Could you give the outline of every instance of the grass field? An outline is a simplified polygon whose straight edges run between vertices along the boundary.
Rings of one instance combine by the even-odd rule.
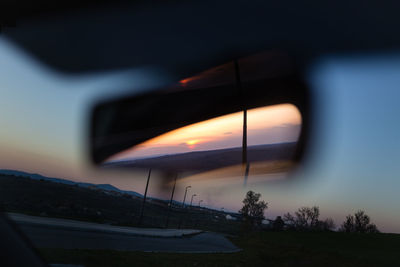
[[[244,250],[240,252],[229,254],[187,254],[116,251],[45,249],[40,249],[40,253],[51,263],[69,263],[82,264],[86,266],[148,266],[152,265],[157,266],[297,266],[373,266],[400,266],[400,235],[392,234],[351,234],[331,232],[311,232],[307,233],[295,232],[260,232],[231,238],[232,242]]]
[[[127,226],[138,226],[139,216],[142,204],[142,199],[124,194],[111,194],[102,190],[94,190],[87,188],[48,181],[43,181],[9,175],[0,175],[0,207],[6,211],[36,216],[41,216],[53,218],[60,218]],[[235,234],[240,228],[240,222],[225,219],[226,213],[219,211],[203,208],[182,209],[174,207],[170,213],[169,228],[191,228]],[[145,205],[145,209],[141,227],[161,228],[165,227],[168,211],[167,202],[148,199]]]

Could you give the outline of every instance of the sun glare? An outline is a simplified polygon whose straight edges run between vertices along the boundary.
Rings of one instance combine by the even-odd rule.
[[[194,145],[200,142],[198,141],[200,140],[190,140],[185,143],[188,145]]]
[[[185,142],[188,147],[188,148],[193,149],[195,148],[196,144],[197,144],[201,141],[197,139],[192,139],[194,140],[189,140]]]

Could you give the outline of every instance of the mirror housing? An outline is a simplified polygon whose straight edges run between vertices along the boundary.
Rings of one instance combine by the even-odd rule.
[[[302,125],[295,155],[293,160],[299,161],[303,154],[309,129],[309,93],[306,86],[298,77],[294,70],[294,66],[287,55],[276,51],[272,51],[232,61],[220,66],[215,67],[196,75],[181,80],[166,88],[161,88],[137,95],[100,103],[93,109],[90,139],[90,147],[91,157],[95,164],[100,164],[113,155],[165,133],[185,126],[217,117],[249,109],[285,103],[292,104],[299,110],[302,120]]]

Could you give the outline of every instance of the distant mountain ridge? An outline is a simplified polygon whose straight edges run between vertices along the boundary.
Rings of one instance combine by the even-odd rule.
[[[7,175],[11,175],[19,177],[29,178],[35,180],[42,180],[69,185],[76,185],[80,187],[87,188],[92,188],[99,189],[105,191],[117,192],[122,194],[126,194],[140,198],[143,198],[143,195],[134,191],[122,190],[110,184],[97,184],[80,182],[76,182],[64,179],[58,178],[49,177],[34,173],[29,173],[21,171],[14,170],[0,169],[0,174]],[[169,203],[170,199],[161,199],[147,196],[147,200],[155,200]],[[180,201],[174,200],[171,202],[175,205],[180,206],[184,204]],[[226,212],[224,213],[234,215],[237,213],[231,212]],[[214,208],[207,208],[212,210]]]
[[[112,185],[108,184],[96,184],[80,182],[76,182],[64,179],[56,178],[49,177],[38,174],[34,174],[21,171],[12,170],[0,169],[0,174],[11,175],[28,178],[35,180],[42,180],[54,182],[63,184],[72,185],[76,185],[81,187],[90,188],[95,188],[100,189],[106,191],[111,191],[138,197],[143,199],[143,195],[134,191],[132,191],[122,190]]]

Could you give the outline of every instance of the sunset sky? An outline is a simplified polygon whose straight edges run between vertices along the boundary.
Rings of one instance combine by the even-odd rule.
[[[153,156],[197,151],[230,148],[241,146],[242,142],[243,126],[243,112],[236,113],[227,115],[194,124],[177,129],[149,140],[139,145],[124,151],[110,158],[110,160],[115,160],[130,159]],[[247,117],[248,146],[255,145],[297,141],[300,132],[301,122],[301,116],[296,107],[290,104],[282,104],[268,107],[264,107],[248,110]]]
[[[400,163],[400,125],[398,121],[400,110],[399,100],[400,96],[400,56],[362,55],[349,58],[334,57],[322,59],[304,73],[313,97],[312,128],[305,159],[289,180],[280,180],[275,177],[254,177],[244,188],[242,180],[211,180],[203,181],[192,177],[178,181],[175,196],[175,200],[182,201],[185,185],[191,183],[190,194],[198,193],[197,200],[202,199],[205,206],[235,210],[240,206],[246,191],[250,189],[260,192],[269,205],[266,216],[272,219],[287,212],[294,212],[298,207],[317,205],[321,210],[321,217],[333,217],[337,223],[342,222],[347,214],[363,209],[370,215],[374,223],[383,231],[400,233]],[[12,44],[5,37],[0,37],[0,159],[0,168],[18,170],[77,181],[112,184],[122,189],[143,193],[146,183],[147,173],[113,173],[94,168],[89,158],[88,143],[91,110],[98,101],[146,91],[172,81],[168,80],[168,75],[151,69],[137,69],[114,73],[95,73],[79,76],[63,75],[50,70]],[[171,189],[160,186],[154,175],[149,186],[149,196],[168,196]],[[199,139],[208,137],[202,135],[195,138],[184,138],[175,141],[188,149],[192,142],[193,148],[201,148]],[[234,132],[224,129],[223,133]]]

